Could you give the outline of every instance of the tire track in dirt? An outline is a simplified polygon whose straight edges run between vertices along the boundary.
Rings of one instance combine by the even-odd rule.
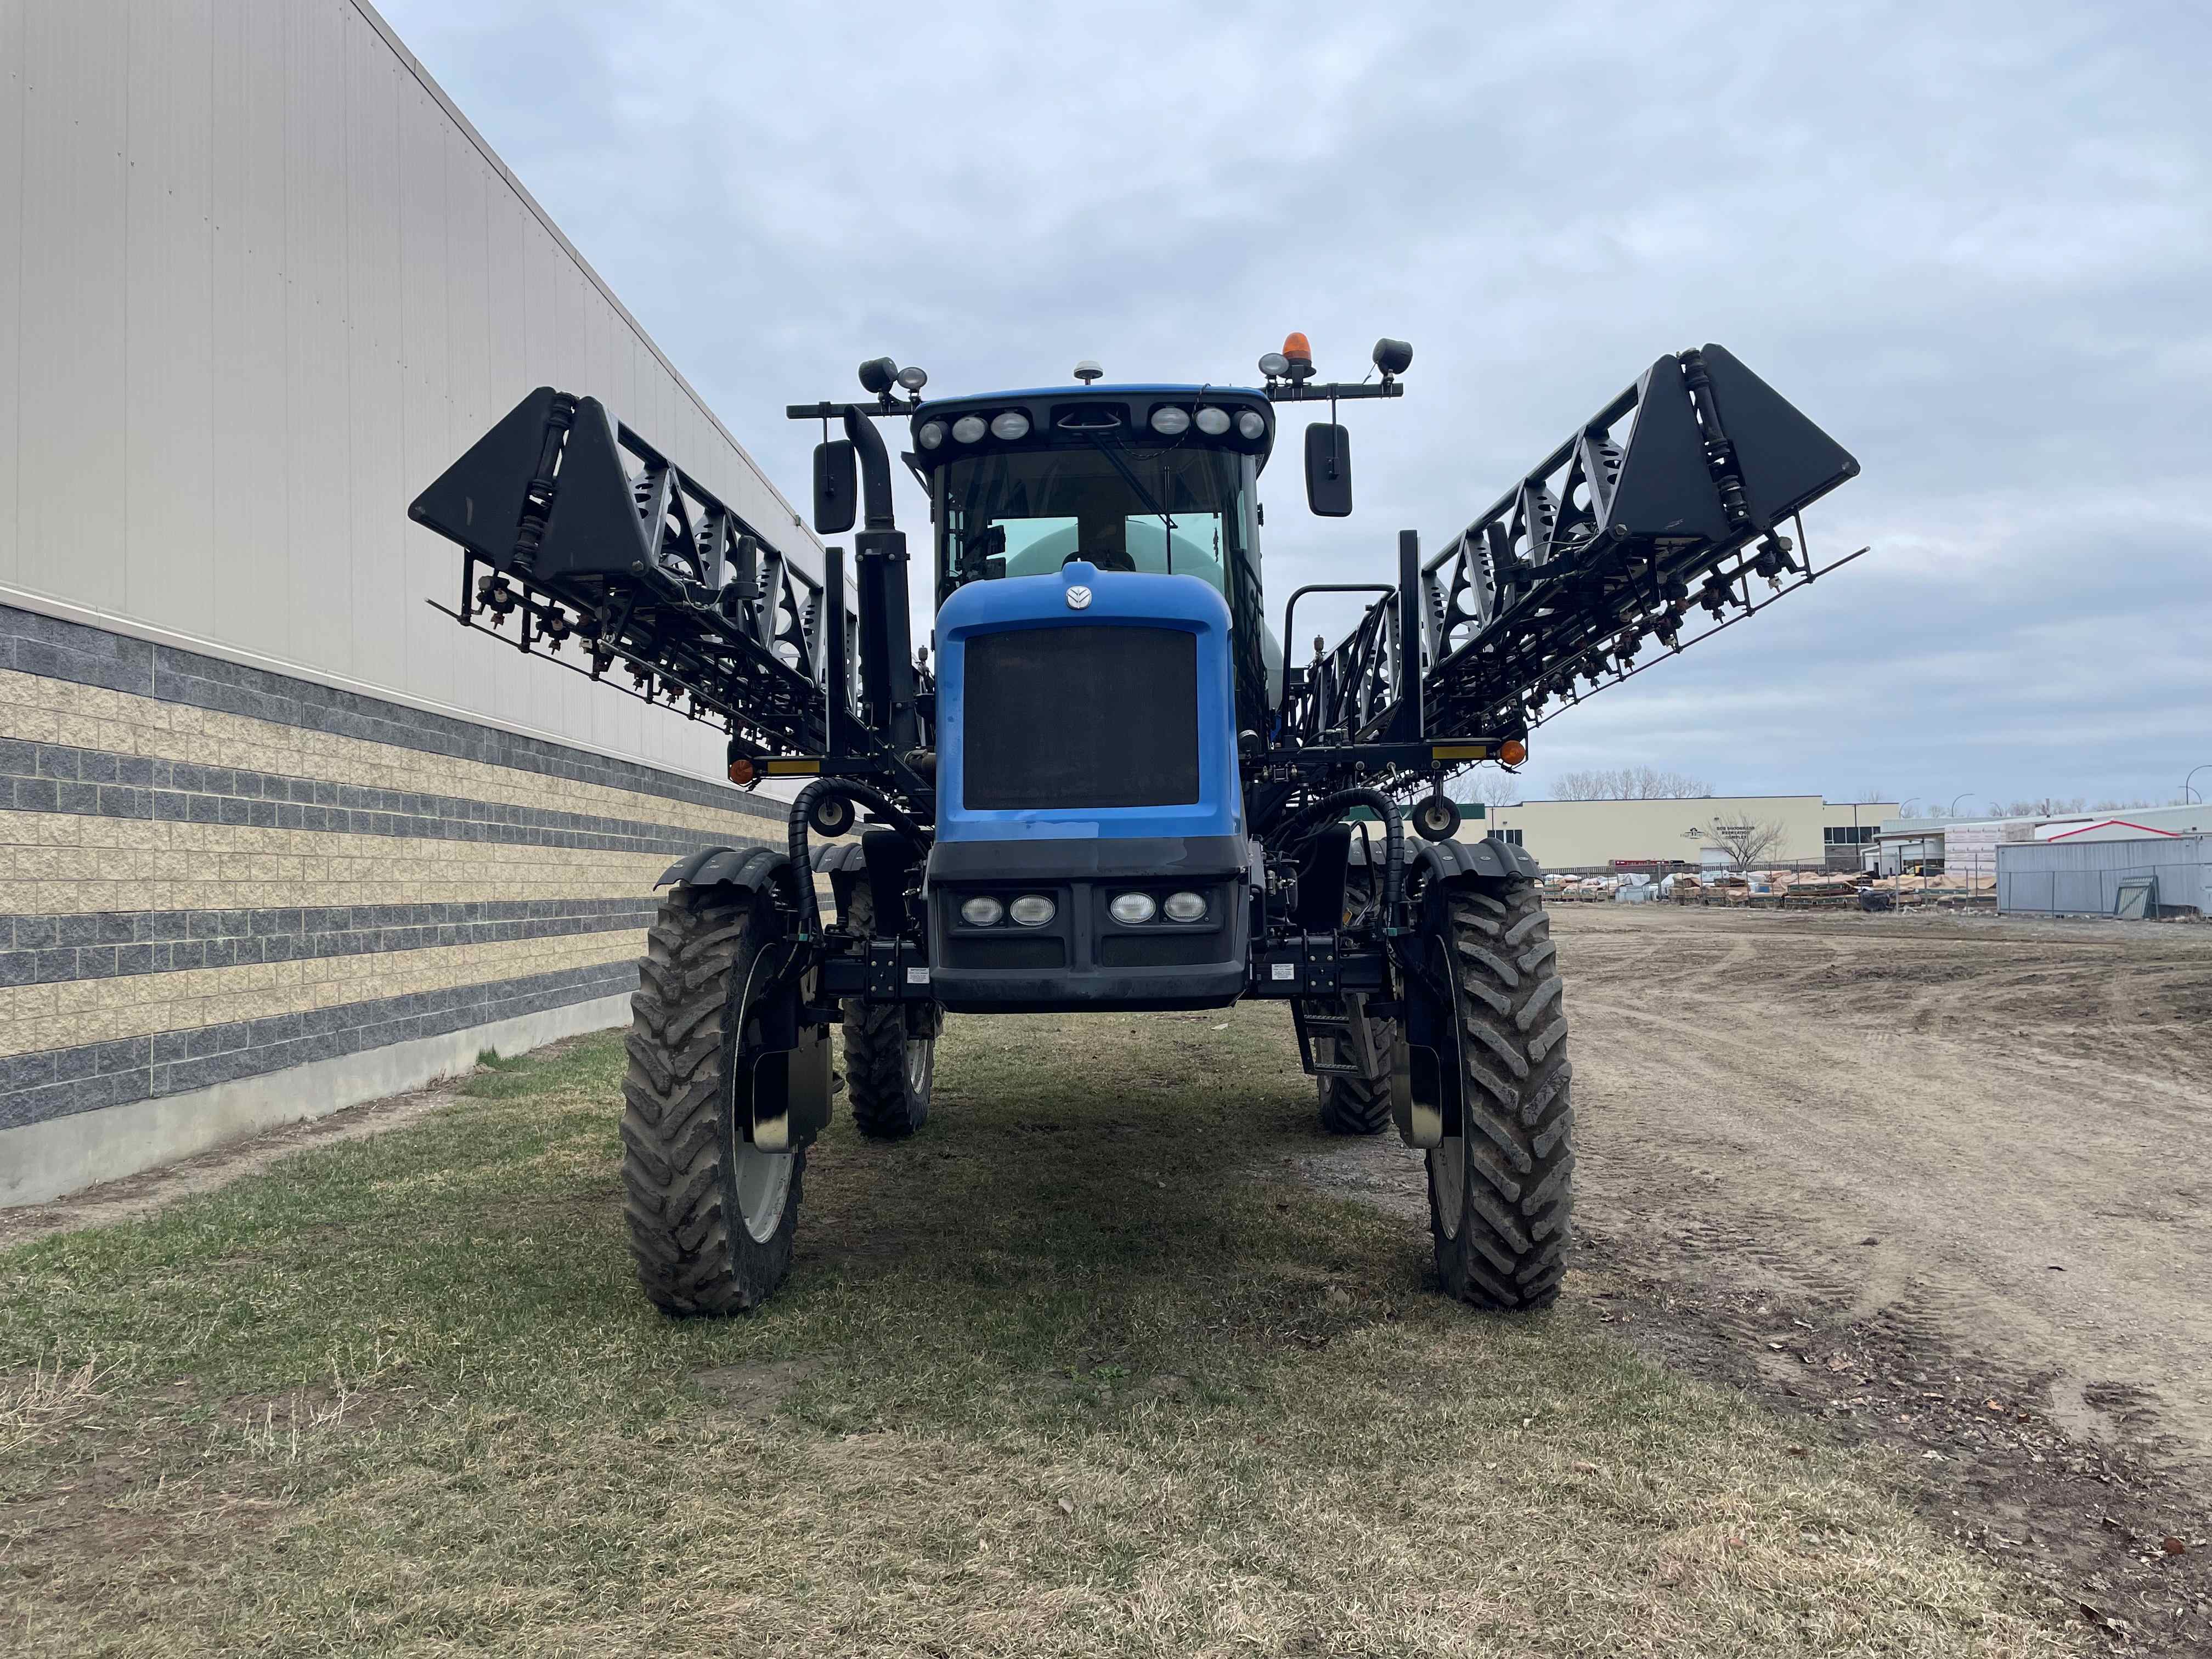
[[[1583,1158],[1581,1213],[1595,1231],[1641,1242],[1652,1270],[1787,1290],[1857,1320],[1881,1318],[1899,1338],[1963,1346],[2058,1380],[2061,1399],[2109,1383],[2134,1390],[2135,1406],[2112,1435],[2166,1462],[2212,1469],[2212,1257],[2201,1193],[2199,1138],[2212,1123],[2212,1097],[2157,1060],[2138,1070],[2126,1051],[2144,1042],[2104,983],[2118,969],[2140,988],[2191,984],[2207,960],[2129,964],[2105,945],[1991,939],[1993,962],[1976,963],[1977,941],[1929,940],[1872,917],[1850,947],[1772,915],[1658,910],[1559,921],[1573,1011]],[[1652,984],[1633,966],[1656,933],[1692,933],[1708,969]],[[2024,1042],[2007,1022],[2039,1006],[2066,1012]],[[1739,949],[1709,955],[1716,931]]]

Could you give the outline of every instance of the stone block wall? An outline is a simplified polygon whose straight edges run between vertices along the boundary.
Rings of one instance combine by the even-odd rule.
[[[510,1046],[622,1018],[658,877],[675,858],[703,844],[781,843],[782,806],[718,784],[0,605],[0,1203],[31,1201],[173,1158],[262,1124],[318,1115],[450,1065],[489,1037]]]

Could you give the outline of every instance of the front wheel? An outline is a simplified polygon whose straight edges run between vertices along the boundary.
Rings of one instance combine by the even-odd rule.
[[[1446,1292],[1483,1309],[1510,1311],[1541,1308],[1554,1301],[1565,1274],[1574,1163],[1562,984],[1540,896],[1532,883],[1514,881],[1474,884],[1449,891],[1447,953],[1457,1012],[1462,1103],[1461,1131],[1426,1153],[1433,1240],[1439,1280]]]
[[[750,1073],[737,1063],[757,1033],[758,991],[746,1002],[753,963],[776,926],[768,896],[727,888],[678,888],[665,899],[648,937],[633,1010],[622,1125],[625,1216],[636,1269],[648,1299],[669,1315],[728,1314],[756,1307],[774,1291],[788,1272],[800,1204],[805,1152],[763,1153],[747,1138],[751,1113]]]

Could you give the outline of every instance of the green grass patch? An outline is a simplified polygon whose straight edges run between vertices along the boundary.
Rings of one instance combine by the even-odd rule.
[[[2019,1655],[2054,1650],[2003,1580],[1934,1537],[1890,1495],[1879,1468],[1791,1436],[1739,1397],[1659,1371],[1612,1340],[1576,1304],[1519,1321],[1480,1317],[1435,1297],[1419,1226],[1251,1173],[1320,1142],[1281,1013],[1261,1006],[1221,1015],[954,1020],[942,1046],[932,1123],[908,1144],[864,1144],[842,1119],[808,1164],[797,1267],[774,1304],[739,1321],[671,1322],[646,1307],[629,1276],[617,1174],[621,1042],[611,1036],[480,1068],[453,1107],[404,1131],[313,1151],[137,1223],[47,1238],[0,1255],[0,1631],[23,1653],[548,1653]]]

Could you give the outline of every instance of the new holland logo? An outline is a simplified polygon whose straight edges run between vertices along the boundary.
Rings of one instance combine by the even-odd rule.
[[[1079,611],[1089,607],[1092,599],[1092,591],[1087,585],[1073,585],[1066,590],[1066,600],[1069,608]]]

